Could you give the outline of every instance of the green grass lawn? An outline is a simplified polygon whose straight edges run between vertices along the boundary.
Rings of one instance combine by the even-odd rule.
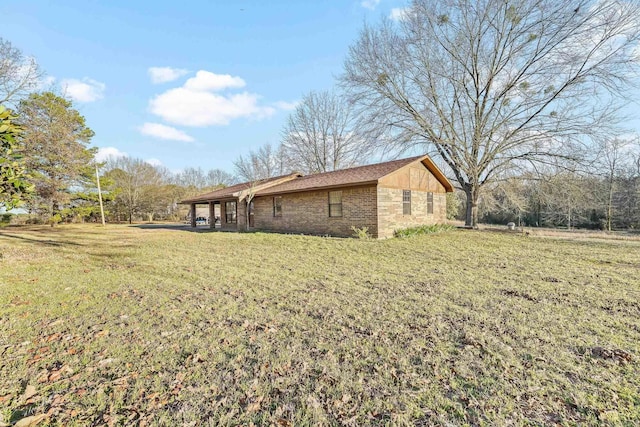
[[[0,230],[0,427],[24,419],[51,425],[265,425],[286,426],[329,425],[640,425],[640,241],[579,241],[483,231],[460,231],[381,241],[266,234],[200,233],[180,230],[85,226],[7,228]]]

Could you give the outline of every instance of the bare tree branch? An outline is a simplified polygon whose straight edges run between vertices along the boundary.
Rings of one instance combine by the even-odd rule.
[[[477,224],[477,203],[481,187],[500,177],[516,163],[526,161],[536,162],[552,156],[577,160],[584,150],[576,148],[611,132],[620,118],[619,109],[636,80],[639,67],[637,52],[640,35],[640,6],[637,0],[576,0],[559,2],[551,0],[443,0],[439,1],[415,0],[401,22],[382,21],[378,26],[366,26],[350,51],[341,80],[342,85],[362,116],[363,132],[384,136],[390,149],[403,151],[416,145],[433,146],[448,166],[467,196],[467,226]]]
[[[13,46],[9,41],[0,38],[0,104],[16,105],[18,101],[37,89],[40,83],[40,79],[43,75],[36,61],[33,57],[25,57],[21,51]]]

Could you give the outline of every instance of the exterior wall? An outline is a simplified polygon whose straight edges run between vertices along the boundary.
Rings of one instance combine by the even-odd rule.
[[[394,230],[416,226],[446,222],[446,191],[444,187],[420,161],[406,166],[380,180],[377,191],[378,207],[378,238],[385,238],[392,237]],[[403,190],[411,190],[411,215],[403,215]],[[433,214],[427,214],[427,192],[433,193]]]
[[[377,212],[376,199],[377,195],[376,186],[334,189],[342,191],[342,217],[329,217],[328,198],[329,190],[282,194],[282,217],[273,217],[273,196],[256,197],[254,200],[255,212],[254,220],[256,229],[289,233],[298,233],[346,237],[353,236],[352,225],[359,228],[367,227],[369,232],[373,237],[377,237]]]
[[[378,231],[378,238],[384,238],[393,237],[393,232],[398,229],[406,228],[415,226],[442,223],[446,220],[446,193],[433,193],[433,200],[434,207],[433,214],[427,214],[427,192],[421,191],[411,190],[411,215],[403,215],[403,190],[390,188],[378,187],[378,210],[379,214]]]
[[[383,187],[410,190],[414,190],[437,193],[445,193],[446,191],[443,185],[437,179],[422,163],[417,161],[406,166],[382,178],[379,182],[379,186]]]

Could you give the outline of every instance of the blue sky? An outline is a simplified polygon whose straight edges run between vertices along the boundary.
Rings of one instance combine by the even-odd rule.
[[[233,172],[233,162],[238,156],[267,143],[278,144],[282,127],[296,101],[307,91],[331,89],[340,73],[348,48],[355,40],[365,21],[376,22],[404,5],[403,0],[263,1],[246,0],[228,1],[173,1],[75,0],[53,1],[23,0],[0,5],[2,20],[0,35],[28,55],[36,58],[47,76],[47,83],[63,90],[96,133],[92,143],[104,153],[120,153],[160,163],[174,171],[187,167],[218,168]]]
[[[86,117],[87,123],[96,133],[92,145],[101,148],[101,154],[124,154],[161,164],[176,172],[187,167],[220,168],[233,173],[233,160],[266,143],[278,145],[282,127],[296,102],[308,91],[331,89],[340,73],[347,52],[365,22],[378,22],[381,17],[397,14],[406,4],[405,0],[269,0],[204,1],[82,0],[22,0],[0,5],[2,20],[0,35],[26,54],[36,58],[47,75],[47,82],[74,100],[75,107]],[[630,128],[640,129],[637,103],[626,109]]]

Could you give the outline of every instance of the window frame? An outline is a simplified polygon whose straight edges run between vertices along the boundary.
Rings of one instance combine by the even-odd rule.
[[[328,191],[328,213],[330,218],[338,218],[343,217],[343,194],[342,190],[337,190],[333,191]],[[332,201],[332,194],[335,196],[339,196],[339,203],[336,202],[337,199],[334,197]]]
[[[427,214],[433,214],[434,212],[434,193],[432,192],[427,192]]]
[[[274,196],[273,199],[273,217],[276,218],[280,218],[283,216],[282,211],[282,205],[283,197],[281,196]]]
[[[403,214],[404,215],[411,215],[412,207],[411,208],[412,197],[411,190],[403,190],[402,200]]]
[[[235,201],[226,201],[225,204],[225,223],[228,224],[237,224],[237,202]],[[230,213],[228,208],[230,204],[233,204],[233,208]]]

